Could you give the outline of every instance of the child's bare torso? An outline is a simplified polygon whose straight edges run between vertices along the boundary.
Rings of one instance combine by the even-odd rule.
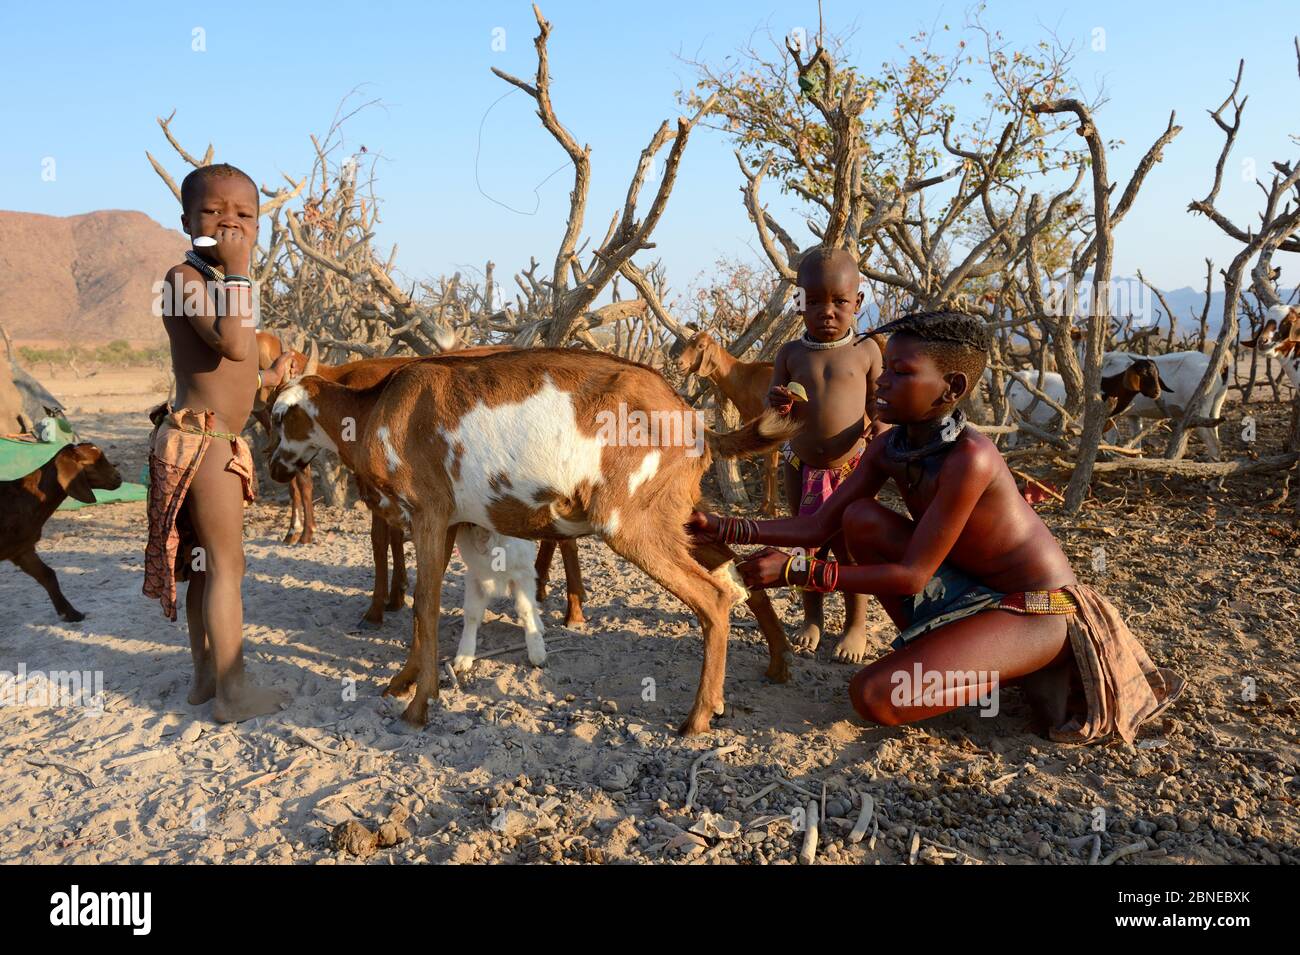
[[[1030,590],[1047,590],[1077,583],[1072,567],[1054,536],[1022,496],[996,448],[980,433],[968,427],[958,438],[952,451],[932,455],[908,465],[892,460],[883,451],[888,434],[874,440],[868,452],[873,464],[894,481],[914,520],[919,521],[932,504],[938,491],[942,468],[960,446],[997,457],[995,475],[976,504],[946,561],[989,587],[1008,593]],[[961,478],[950,469],[942,480]],[[972,443],[986,447],[969,448]]]
[[[257,386],[258,365],[257,360],[256,329],[250,326],[239,329],[250,338],[249,352],[253,360],[237,362],[226,359],[203,340],[185,316],[164,317],[163,322],[169,338],[173,369],[176,381],[175,407],[201,411],[213,411],[217,418],[216,429],[236,433],[243,430],[251,413]],[[202,275],[190,265],[180,266],[186,283],[206,281]]]
[[[822,350],[809,349],[797,341],[785,346],[786,381],[773,382],[783,386],[794,380],[806,388],[808,401],[794,406],[805,427],[790,443],[802,462],[814,467],[828,467],[842,463],[853,455],[866,429],[867,419],[866,412],[874,400],[874,383],[880,368],[879,350],[869,339],[860,344]]]

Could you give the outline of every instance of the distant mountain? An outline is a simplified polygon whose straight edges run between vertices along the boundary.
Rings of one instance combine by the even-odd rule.
[[[152,316],[153,286],[171,265],[181,260],[189,246],[188,238],[179,231],[167,229],[139,211],[105,210],[66,218],[0,210],[0,321],[16,342],[37,341],[72,344],[101,344],[118,338],[138,343],[160,343],[166,339],[160,320]]]

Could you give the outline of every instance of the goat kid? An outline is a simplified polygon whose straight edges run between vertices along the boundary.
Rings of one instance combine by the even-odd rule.
[[[532,664],[539,667],[545,664],[544,621],[533,596],[537,583],[535,566],[537,546],[534,542],[506,536],[475,524],[461,524],[456,536],[457,548],[465,565],[462,636],[452,666],[458,672],[467,673],[475,660],[477,633],[491,599],[513,597],[517,614],[524,630],[527,655]]]
[[[419,567],[411,653],[386,692],[396,695],[417,686],[402,718],[411,725],[425,725],[429,700],[438,696],[437,640],[441,585],[458,523],[474,523],[510,537],[561,540],[596,533],[610,546],[688,606],[700,620],[704,636],[704,660],[695,702],[680,730],[685,735],[707,731],[712,716],[722,712],[729,609],[736,596],[732,584],[711,573],[735,556],[726,546],[691,542],[683,527],[700,495],[700,482],[714,453],[730,458],[765,451],[797,433],[798,425],[769,411],[729,435],[704,430],[700,453],[689,439],[695,415],[655,370],[614,356],[563,349],[533,349],[474,356],[455,353],[401,367],[379,386],[354,390],[314,377],[304,378],[279,392],[273,410],[272,478],[284,482],[323,449],[333,450],[378,492],[380,506],[390,522],[411,525]],[[763,591],[747,598],[769,643],[768,677],[778,683],[788,678],[786,634]],[[676,431],[663,441],[608,431],[614,422],[629,423],[635,414]],[[356,441],[342,441],[340,424],[347,417],[356,423]]]
[[[123,483],[120,474],[98,447],[89,443],[66,445],[40,468],[19,479],[0,482],[0,554],[0,560],[9,560],[40,583],[49,596],[60,619],[71,622],[84,621],[84,615],[73,607],[62,592],[55,572],[39,558],[35,550],[46,521],[67,497],[89,504],[95,503],[93,489],[114,490]]]

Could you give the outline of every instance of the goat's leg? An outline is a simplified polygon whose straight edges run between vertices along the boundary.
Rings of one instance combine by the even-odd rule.
[[[417,564],[420,569],[415,586],[415,619],[420,637],[418,644],[413,640],[412,650],[418,669],[415,694],[401,718],[412,727],[423,727],[427,720],[429,699],[437,699],[439,690],[438,651],[438,628],[442,582],[450,559],[455,529],[449,528],[447,514],[426,511],[418,512],[413,525]]]
[[[702,671],[695,701],[689,715],[677,731],[682,735],[695,735],[709,731],[711,717],[723,713],[728,619],[731,590],[711,576],[698,561],[692,558],[682,525],[687,516],[658,514],[653,527],[642,524],[638,530],[629,527],[606,539],[615,551],[634,564],[689,607],[697,616],[702,626],[704,646]]]
[[[544,622],[539,608],[533,598],[530,575],[524,573],[519,575],[512,581],[516,611],[525,633],[525,641],[529,660],[535,666],[539,667],[545,665],[546,655],[544,639]]]
[[[47,592],[59,617],[67,622],[78,622],[84,620],[84,615],[73,607],[63,594],[54,571],[42,561],[33,548],[12,558],[14,563],[38,582]]]
[[[300,534],[298,519],[300,494],[299,477],[296,473],[291,479],[288,486],[290,498],[290,516],[289,527],[282,541],[288,544],[295,544],[299,542]]]
[[[535,566],[537,583],[536,588],[536,600],[540,603],[545,600],[550,570],[556,548],[556,540],[544,539],[539,542],[538,551]]]
[[[463,633],[453,663],[453,669],[460,673],[466,673],[471,669],[475,659],[477,633],[483,619],[487,601],[481,582],[468,573],[464,577],[465,591],[463,605]]]
[[[374,582],[370,604],[361,621],[361,626],[373,628],[380,626],[383,622],[384,606],[388,596],[388,567],[389,531],[387,523],[376,513],[372,511],[371,539],[374,568]]]
[[[302,544],[312,544],[314,533],[314,494],[313,479],[310,465],[303,468],[297,477],[300,483],[299,493],[302,516],[303,528],[298,542]]]
[[[388,535],[392,556],[392,581],[389,591],[389,598],[385,608],[390,611],[402,610],[405,605],[405,596],[407,588],[407,574],[405,562],[404,547],[405,536],[400,528],[389,526]]]
[[[766,591],[761,589],[750,592],[746,602],[767,642],[769,651],[769,663],[765,675],[771,682],[782,683],[788,682],[790,650],[785,629],[779,617],[775,612]],[[724,544],[716,542],[699,542],[692,545],[692,554],[706,570],[712,572],[728,561],[737,559],[736,554]]]
[[[578,554],[578,544],[575,538],[559,541],[559,547],[562,557],[566,580],[566,608],[565,625],[569,627],[581,626],[586,622],[582,608],[582,602],[586,597]]]

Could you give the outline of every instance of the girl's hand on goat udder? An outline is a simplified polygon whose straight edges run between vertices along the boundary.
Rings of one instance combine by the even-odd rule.
[[[790,555],[776,548],[766,547],[736,565],[746,587],[752,590],[769,588],[783,584],[782,575]]]
[[[720,518],[715,514],[693,511],[685,526],[688,533],[693,537],[705,540],[716,540],[720,525]]]

